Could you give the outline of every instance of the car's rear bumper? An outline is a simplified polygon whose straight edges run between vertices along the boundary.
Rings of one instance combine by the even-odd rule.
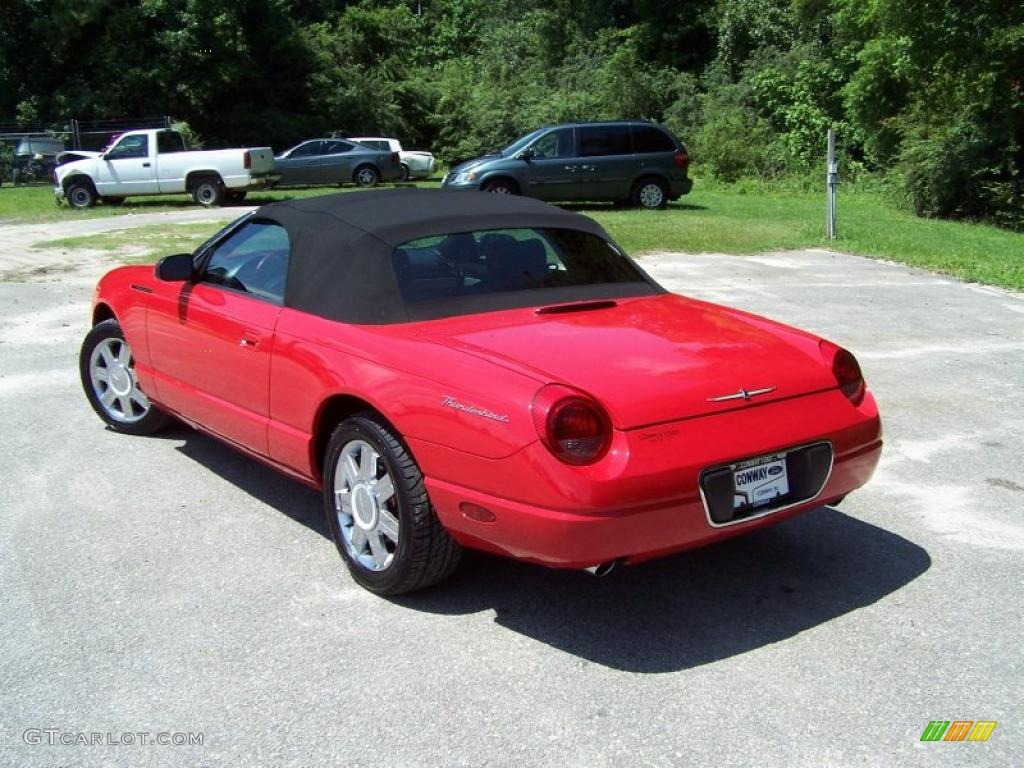
[[[788,519],[803,512],[835,502],[862,485],[872,474],[880,456],[881,445],[880,441],[857,453],[837,458],[826,486],[817,496],[805,502],[725,527],[712,527],[696,486],[682,498],[669,503],[628,510],[611,510],[598,513],[552,510],[519,503],[440,481],[427,480],[428,492],[442,522],[452,535],[464,545],[558,568],[584,568],[615,560],[635,563],[728,538]],[[494,521],[486,523],[468,517],[460,508],[467,502],[484,508],[494,515]]]
[[[670,180],[669,199],[671,200],[675,200],[684,195],[689,194],[693,186],[693,180],[686,178],[681,180],[674,179]]]
[[[633,563],[718,541],[784,520],[808,510],[835,502],[868,482],[880,458],[882,442],[877,410],[870,395],[858,409],[851,406],[836,392],[792,399],[754,412],[740,411],[628,433],[618,468],[591,472],[557,466],[539,442],[506,459],[479,462],[471,471],[476,488],[431,477],[430,466],[444,455],[417,441],[410,441],[413,452],[425,459],[426,486],[441,523],[463,545],[554,567],[583,568],[618,559]],[[722,525],[712,523],[698,484],[703,471],[731,462],[789,450],[813,443],[827,443],[832,449],[829,473],[816,494],[775,511]],[[499,488],[486,488],[488,484],[507,486],[519,499],[508,499]],[[494,521],[481,522],[479,512],[468,504],[488,510]],[[762,428],[751,428],[755,418]]]

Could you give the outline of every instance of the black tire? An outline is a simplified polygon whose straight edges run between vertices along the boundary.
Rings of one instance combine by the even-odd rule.
[[[81,347],[79,362],[81,382],[89,403],[104,422],[117,432],[134,435],[148,435],[159,431],[168,425],[170,418],[145,398],[145,407],[135,400],[135,392],[140,393],[134,371],[134,361],[117,320],[110,319],[97,324],[86,336]],[[93,359],[95,354],[98,362],[102,362],[102,350],[119,350],[122,344],[127,349],[128,361],[124,367],[114,373],[109,366],[105,366],[108,378],[105,386],[93,378]],[[107,392],[125,392],[123,397],[117,397],[118,404],[104,404],[102,397]],[[129,402],[126,410],[121,404],[125,400]]]
[[[361,165],[355,169],[353,176],[353,180],[358,187],[369,188],[375,186],[380,180],[380,174],[374,166],[370,165]]]
[[[219,177],[211,176],[204,176],[193,181],[190,189],[194,202],[200,206],[209,208],[221,205],[224,201],[225,191],[223,184]]]
[[[325,454],[323,485],[323,498],[327,524],[340,554],[355,581],[377,595],[395,595],[422,589],[441,582],[456,569],[461,555],[461,548],[440,524],[428,497],[421,472],[399,436],[374,413],[362,413],[346,419],[332,433]],[[346,515],[335,489],[337,483],[346,484],[344,469],[339,466],[344,453],[365,443],[378,455],[373,460],[372,479],[361,480],[357,485],[339,492],[348,495],[351,514]],[[388,558],[379,569],[360,561],[355,553],[356,533],[366,540],[360,543],[363,560],[375,559],[367,534],[359,532],[357,520],[373,519],[371,533],[388,547]],[[380,510],[385,510],[398,521],[397,542],[383,540],[378,531]],[[376,496],[377,476],[382,480],[389,476],[395,493],[382,500]],[[374,511],[361,515],[357,510],[360,495],[374,499],[366,504]]]
[[[105,196],[101,198],[103,204],[115,207],[119,207],[123,205],[125,201],[126,197],[113,197]]]
[[[660,209],[666,207],[668,191],[664,182],[657,178],[649,177],[638,180],[634,186],[631,195],[631,201],[634,206],[650,210]]]
[[[86,182],[78,181],[74,181],[68,185],[65,194],[69,204],[72,208],[79,209],[86,209],[91,207],[95,204],[97,197],[96,193],[92,185]]]
[[[481,191],[496,194],[501,194],[516,195],[520,192],[513,182],[503,179],[499,179],[487,182],[481,187]]]
[[[402,162],[401,167],[401,181],[406,181],[406,182],[410,180],[410,171],[408,165]]]

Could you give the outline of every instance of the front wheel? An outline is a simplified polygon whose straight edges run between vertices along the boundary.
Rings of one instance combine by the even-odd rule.
[[[134,435],[145,435],[154,433],[166,426],[170,418],[155,407],[139,387],[132,352],[117,321],[110,319],[98,324],[85,336],[80,353],[80,377],[88,400],[100,418],[116,431]]]
[[[365,165],[357,169],[354,175],[354,181],[360,187],[367,188],[375,186],[379,181],[380,177],[378,172],[373,166]]]
[[[486,183],[482,188],[482,191],[496,194],[513,195],[518,193],[517,189],[510,182],[500,179]]]
[[[92,207],[96,201],[96,194],[94,190],[90,185],[79,182],[74,182],[66,189],[66,197],[70,206],[76,209],[86,209]]]
[[[323,478],[323,498],[327,523],[340,554],[356,582],[377,595],[395,595],[428,587],[448,577],[458,564],[462,549],[440,524],[428,497],[420,470],[395,432],[374,414],[367,413],[354,416],[341,423],[332,434],[326,451]]]

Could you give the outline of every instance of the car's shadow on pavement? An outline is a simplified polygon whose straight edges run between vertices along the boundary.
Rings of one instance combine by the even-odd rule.
[[[175,449],[184,455],[203,466],[249,495],[329,540],[331,536],[326,524],[320,495],[317,491],[270,468],[213,438],[184,426],[175,425],[155,437],[183,442]]]
[[[881,599],[918,577],[931,566],[927,551],[904,538],[830,508],[823,508],[781,524],[712,546],[617,571],[600,580],[582,572],[557,571],[470,552],[453,579],[433,590],[396,599],[398,603],[417,610],[445,614],[464,614],[493,610],[497,624],[591,662],[626,671],[655,673],[676,671],[718,661],[786,639]]]
[[[580,571],[555,570],[468,551],[455,575],[436,588],[391,599],[393,603],[412,610],[443,615],[464,615],[493,611],[498,625],[593,663],[630,672],[670,672],[715,662],[789,638],[890,595],[928,570],[932,560],[923,548],[890,532],[827,507],[773,526],[715,545],[617,571],[601,580]],[[183,441],[177,450],[255,498],[329,540],[319,494],[204,435],[183,427],[163,433],[166,438]]]

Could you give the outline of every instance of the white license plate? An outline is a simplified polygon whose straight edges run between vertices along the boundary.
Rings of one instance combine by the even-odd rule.
[[[779,496],[786,495],[789,491],[785,455],[777,454],[746,461],[732,466],[734,487],[734,509],[745,507],[758,507],[769,503]]]

